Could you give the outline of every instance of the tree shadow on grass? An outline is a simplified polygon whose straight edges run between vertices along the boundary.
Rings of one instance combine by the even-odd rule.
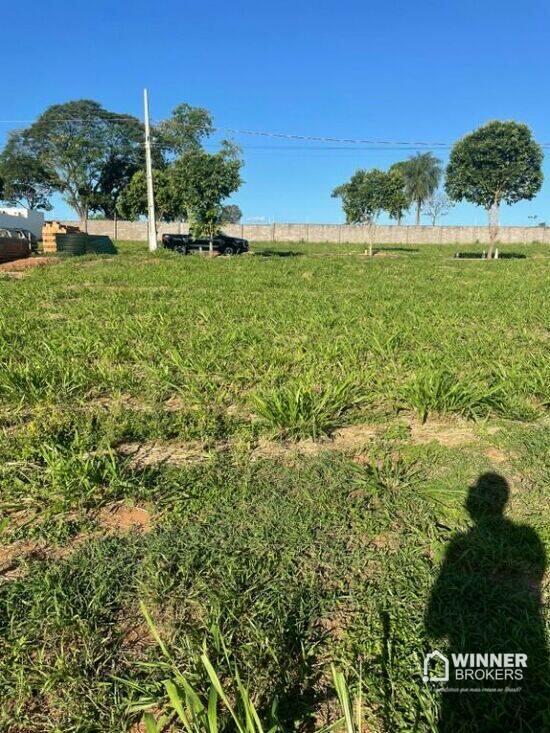
[[[381,252],[393,252],[414,253],[418,253],[420,249],[416,248],[396,246],[374,246],[374,253]]]
[[[483,254],[479,252],[458,252],[455,254],[455,258],[466,259],[484,259]],[[499,252],[499,259],[526,259],[527,255],[523,253],[511,252],[504,252],[506,253]]]
[[[290,250],[286,250],[284,251],[268,249],[269,250],[265,250],[252,253],[257,257],[278,257],[282,258],[287,257],[295,257],[302,256],[305,254],[302,252],[298,252]]]
[[[442,733],[458,733],[516,731],[542,732],[550,730],[550,673],[541,600],[541,583],[546,565],[545,550],[536,532],[528,526],[516,524],[502,515],[510,492],[506,480],[498,474],[485,473],[471,488],[465,505],[474,522],[471,529],[454,537],[449,544],[439,576],[433,588],[425,618],[426,631],[431,638],[447,637],[450,662],[449,682],[439,683],[441,707],[438,730]],[[452,656],[457,654],[500,655],[527,655],[513,658],[514,667],[498,666],[495,659],[491,667],[484,667],[482,661],[473,666],[473,678],[461,679],[466,673]]]

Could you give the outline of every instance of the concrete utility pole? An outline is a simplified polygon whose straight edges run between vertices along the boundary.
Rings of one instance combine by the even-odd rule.
[[[148,93],[147,89],[144,89],[144,113],[145,135],[146,176],[147,187],[148,219],[147,217],[148,241],[149,251],[153,252],[157,250],[157,242],[154,197],[151,153],[149,113]]]

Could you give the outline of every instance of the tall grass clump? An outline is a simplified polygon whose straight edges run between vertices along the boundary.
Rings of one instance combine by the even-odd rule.
[[[254,396],[253,400],[254,408],[263,425],[269,428],[276,437],[296,438],[301,437],[318,437],[327,434],[344,423],[346,414],[363,403],[365,399],[360,393],[356,384],[348,381],[320,386],[299,384],[270,389]]]
[[[194,677],[181,673],[171,656],[143,601],[140,605],[150,631],[157,643],[164,659],[158,667],[169,671],[169,677],[163,681],[164,694],[162,699],[147,699],[134,701],[130,709],[135,712],[144,710],[142,722],[147,733],[161,733],[169,730],[191,733],[285,733],[285,729],[277,715],[277,698],[263,708],[267,712],[259,712],[246,684],[242,680],[236,665],[232,662],[230,653],[217,627],[210,628],[218,652],[222,654],[224,665],[230,672],[223,675],[223,684],[207,652],[205,642]],[[331,665],[331,675],[341,717],[329,726],[323,727],[321,732],[336,731],[343,733],[359,733],[363,730],[362,691],[361,673],[357,693],[351,689],[343,673]],[[161,712],[153,715],[151,708]]]
[[[469,383],[459,379],[448,370],[431,366],[419,367],[412,377],[401,387],[400,392],[401,397],[406,407],[414,409],[422,421],[426,420],[431,413],[452,413],[474,419],[487,416],[490,412],[501,413],[505,408],[504,388],[501,382],[488,388],[483,382],[472,379]]]

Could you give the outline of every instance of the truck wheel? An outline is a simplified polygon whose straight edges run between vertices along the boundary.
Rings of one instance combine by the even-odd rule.
[[[222,251],[222,254],[228,256],[234,255],[236,251],[234,247],[231,245],[225,245]]]

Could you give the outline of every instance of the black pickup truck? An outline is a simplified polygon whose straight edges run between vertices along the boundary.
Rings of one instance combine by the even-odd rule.
[[[164,234],[162,237],[162,243],[164,248],[172,250],[182,254],[186,254],[196,251],[209,251],[210,241],[208,238],[195,238],[191,235],[187,234]],[[220,233],[213,238],[212,242],[214,251],[221,254],[226,255],[242,254],[249,251],[248,240],[233,237]]]

